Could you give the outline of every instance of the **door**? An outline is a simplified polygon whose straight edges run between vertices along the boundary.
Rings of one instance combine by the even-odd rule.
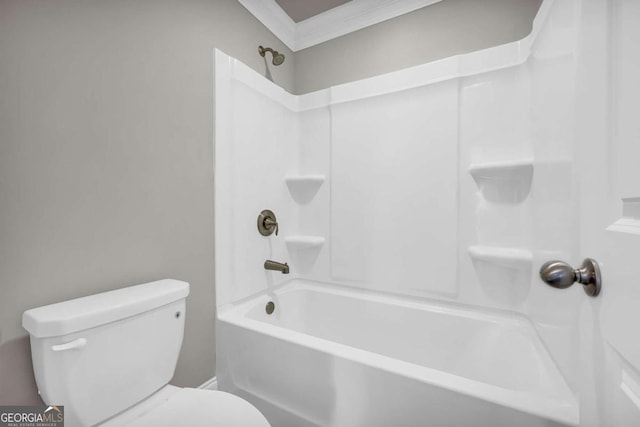
[[[584,0],[581,5],[581,31],[577,48],[577,78],[578,90],[575,145],[577,177],[580,189],[580,245],[582,256],[596,259],[600,264],[603,282],[601,294],[595,298],[585,297],[580,316],[580,383],[579,387],[581,426],[640,426],[640,274],[635,272],[640,266],[640,24],[640,2],[636,0]]]

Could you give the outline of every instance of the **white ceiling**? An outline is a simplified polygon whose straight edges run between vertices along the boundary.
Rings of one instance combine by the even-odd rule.
[[[352,0],[275,0],[276,2],[292,20],[296,23],[341,5]]]
[[[245,7],[282,41],[288,48],[295,52],[324,42],[401,15],[438,2],[442,0],[285,0],[237,0]],[[298,21],[294,20],[307,15],[312,15],[308,18]],[[284,6],[291,15],[284,11],[280,4]],[[334,5],[327,9],[328,4]]]

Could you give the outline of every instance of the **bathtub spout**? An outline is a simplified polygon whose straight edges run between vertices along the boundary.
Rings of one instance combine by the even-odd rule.
[[[274,261],[270,260],[266,260],[264,264],[264,268],[267,270],[271,270],[278,271],[282,272],[282,274],[289,274],[289,267],[287,263],[281,263]]]

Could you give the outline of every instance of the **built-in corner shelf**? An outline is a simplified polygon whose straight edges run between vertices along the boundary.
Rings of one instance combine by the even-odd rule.
[[[320,236],[304,235],[299,235],[295,236],[289,236],[284,239],[293,265],[296,271],[303,274],[311,272],[325,242],[325,238]]]
[[[504,267],[515,268],[530,268],[532,264],[532,252],[528,250],[515,248],[509,248],[489,246],[470,246],[468,249],[469,256],[475,261],[482,261]]]
[[[326,179],[324,175],[318,174],[313,175],[289,175],[284,178],[292,198],[299,204],[305,204],[311,201],[315,196],[319,189]]]
[[[485,294],[495,301],[511,304],[521,304],[526,300],[532,281],[532,252],[524,249],[487,246],[469,246],[468,252],[472,260],[479,282]]]
[[[469,168],[469,172],[473,178],[485,198],[490,201],[500,203],[518,203],[526,199],[530,191],[533,174],[533,168],[534,164],[533,159],[524,159],[520,160],[515,160],[487,163],[479,163],[471,164]]]
[[[325,238],[320,236],[313,236],[301,235],[299,236],[290,236],[285,238],[285,242],[289,250],[293,251],[309,249],[319,249],[323,246],[325,242]]]

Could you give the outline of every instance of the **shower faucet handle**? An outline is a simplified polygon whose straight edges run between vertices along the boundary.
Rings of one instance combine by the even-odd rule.
[[[275,232],[276,237],[277,236],[279,227],[275,214],[270,210],[264,210],[258,215],[257,224],[258,230],[261,235],[265,236],[269,236]]]
[[[265,227],[270,229],[275,227],[275,234],[277,237],[278,233],[278,223],[275,221],[269,218],[264,219],[264,223]]]

